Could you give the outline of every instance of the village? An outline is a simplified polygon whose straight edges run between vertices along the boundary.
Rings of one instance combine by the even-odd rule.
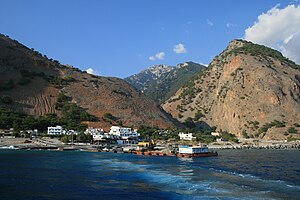
[[[61,125],[48,127],[46,135],[41,133],[37,129],[24,131],[20,131],[17,138],[13,128],[0,130],[0,149],[26,149],[30,150],[35,149],[51,150],[72,151],[78,150],[82,151],[103,152],[128,153],[145,152],[150,151],[155,154],[168,155],[174,154],[181,146],[195,146],[208,147],[211,149],[281,149],[300,148],[300,141],[291,141],[289,142],[285,140],[280,141],[276,140],[259,140],[251,138],[247,139],[243,138],[239,138],[238,141],[229,141],[222,133],[216,132],[211,132],[210,136],[216,139],[212,142],[204,144],[198,141],[194,133],[186,132],[179,132],[176,138],[164,139],[154,139],[146,135],[141,135],[138,130],[127,127],[115,126],[111,126],[110,131],[106,132],[101,128],[88,127],[82,134],[74,130],[65,130]],[[170,134],[165,129],[158,133],[158,135],[165,135]]]
[[[178,147],[181,143],[176,144],[176,140],[172,141],[173,148],[168,147],[168,143],[165,141],[155,141],[150,138],[142,138],[138,130],[126,127],[115,126],[111,126],[110,131],[106,132],[101,128],[88,127],[83,133],[85,137],[85,140],[80,139],[76,139],[81,133],[74,130],[65,130],[62,126],[58,125],[52,127],[48,127],[47,135],[40,133],[37,129],[24,131],[20,131],[19,137],[15,137],[15,132],[13,128],[9,129],[0,129],[0,148],[38,149],[53,149],[57,148],[60,150],[81,150],[98,151],[129,152],[139,150],[146,150],[151,149],[169,151],[174,151],[174,147]],[[186,133],[180,132],[178,135],[179,140],[192,142],[197,138],[191,133]],[[166,132],[162,132],[159,134],[167,134]]]

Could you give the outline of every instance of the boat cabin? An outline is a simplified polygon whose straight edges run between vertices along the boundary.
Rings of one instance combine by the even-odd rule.
[[[208,147],[191,146],[182,146],[184,147],[179,147],[179,149],[178,153],[181,154],[190,154],[205,153],[209,152],[208,149]]]

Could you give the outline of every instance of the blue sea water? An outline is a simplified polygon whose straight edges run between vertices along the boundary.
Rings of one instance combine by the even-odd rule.
[[[219,157],[197,158],[184,159],[186,158],[141,156],[130,154],[75,152],[41,151],[0,150],[0,199],[85,199],[207,199],[300,199],[300,150],[219,150]]]

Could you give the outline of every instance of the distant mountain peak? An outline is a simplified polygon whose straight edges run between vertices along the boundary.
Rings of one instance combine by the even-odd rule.
[[[198,72],[205,67],[197,63],[189,62],[185,62],[179,64],[175,66],[159,65],[153,65],[144,70],[139,73],[126,78],[124,79],[131,84],[139,90],[151,98],[153,98],[156,102],[160,103],[173,94],[181,85],[185,83],[193,76],[195,72]]]

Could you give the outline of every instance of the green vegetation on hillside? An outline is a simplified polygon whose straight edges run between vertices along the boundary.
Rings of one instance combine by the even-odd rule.
[[[64,135],[60,140],[65,143],[72,142],[73,139],[73,141],[82,142],[91,142],[93,140],[93,136],[89,134],[85,134],[82,132],[77,135]]]
[[[234,134],[229,133],[226,131],[224,132],[222,132],[221,135],[224,140],[232,141],[236,143],[238,142],[238,140]]]
[[[250,42],[243,41],[244,43],[244,45],[242,47],[236,48],[228,52],[227,51],[227,55],[233,54],[236,55],[240,53],[245,54],[250,54],[251,56],[264,57],[266,58],[269,57],[276,59],[277,59],[282,62],[287,64],[291,67],[296,69],[300,69],[300,66],[298,65],[294,62],[285,57],[278,51],[268,47],[264,46],[265,45],[254,44]]]
[[[205,76],[206,70],[202,70],[202,71],[198,73],[192,77],[191,77],[189,81],[185,83],[183,87],[182,86],[182,91],[180,95],[179,94],[179,99],[183,100],[180,106],[181,107],[184,105],[186,105],[192,102],[193,100],[197,95],[198,94],[202,92],[202,89],[197,85],[194,83],[200,83],[202,79],[203,76]],[[183,110],[181,109],[178,110],[181,112],[183,112]]]
[[[87,125],[85,124],[81,124],[82,121],[96,121],[97,119],[96,117],[86,112],[86,110],[80,107],[74,103],[70,103],[71,98],[62,93],[58,96],[58,102],[55,104],[56,108],[62,112],[62,117],[58,117],[57,114],[51,113],[44,115],[46,116],[41,116],[36,119],[29,115],[16,111],[11,110],[4,107],[0,107],[0,128],[6,129],[10,128],[14,128],[17,132],[23,130],[37,129],[43,132],[47,131],[47,127],[50,126],[62,125],[66,129],[70,130],[71,129],[78,131],[82,131],[86,129]],[[5,103],[7,104],[11,103],[10,97],[1,97],[1,103]]]
[[[285,127],[286,122],[282,121],[274,120],[273,122],[267,123],[261,127],[258,131],[259,134],[265,132],[267,132],[269,128],[276,127],[276,128]]]
[[[293,127],[289,127],[287,131],[289,132],[287,133],[294,134],[298,133],[298,131]]]
[[[31,116],[17,111],[13,111],[4,107],[0,107],[0,128],[5,129],[14,128],[16,131],[37,129],[42,132],[47,132],[47,127],[51,126],[62,125],[66,129],[70,130],[71,129],[78,131],[82,131],[87,128],[87,124],[81,124],[80,121],[87,118],[78,118],[78,114],[82,116],[82,110],[78,110],[77,108],[72,108],[68,113],[64,113],[63,117],[58,117],[57,114],[51,113],[44,115],[46,116],[41,116],[36,119]]]
[[[61,78],[62,77],[53,76],[49,76],[45,78],[49,83],[55,85],[57,87],[61,87],[65,86],[71,82],[75,81],[73,80],[76,80],[71,77]]]
[[[10,104],[14,102],[13,101],[11,97],[9,96],[3,96],[1,97],[0,98],[0,103],[6,104]]]
[[[55,108],[58,110],[62,111],[63,116],[62,119],[62,120],[66,122],[66,124],[70,127],[75,127],[75,128],[69,128],[72,129],[76,129],[76,124],[80,123],[82,121],[96,121],[97,119],[96,117],[86,112],[86,110],[78,106],[77,104],[69,102],[70,100],[71,102],[71,97],[66,96],[64,93],[60,93],[58,97],[57,103],[55,104]]]
[[[141,73],[137,75],[134,79],[126,78],[125,80],[131,84],[138,89],[143,91],[144,94],[148,96],[159,104],[163,103],[176,93],[181,87],[187,84],[192,77],[200,71],[204,69],[205,67],[199,64],[191,62],[188,62],[188,66],[178,68],[174,67],[171,71],[161,74],[159,78],[151,80],[151,76],[149,79],[149,74],[145,74]],[[146,86],[147,90],[144,90],[144,86]]]
[[[21,71],[20,69],[20,73],[22,77],[18,80],[18,84],[22,86],[29,84],[31,81],[32,80],[37,76],[45,78],[46,77],[44,73],[45,72],[40,72],[30,71],[22,69]]]
[[[14,88],[15,86],[15,84],[13,80],[11,79],[10,79],[2,86],[0,86],[0,91],[3,90],[9,90]]]
[[[104,116],[103,114],[104,119],[113,120],[111,121],[116,121],[118,118],[114,116],[110,113],[104,113]]]

